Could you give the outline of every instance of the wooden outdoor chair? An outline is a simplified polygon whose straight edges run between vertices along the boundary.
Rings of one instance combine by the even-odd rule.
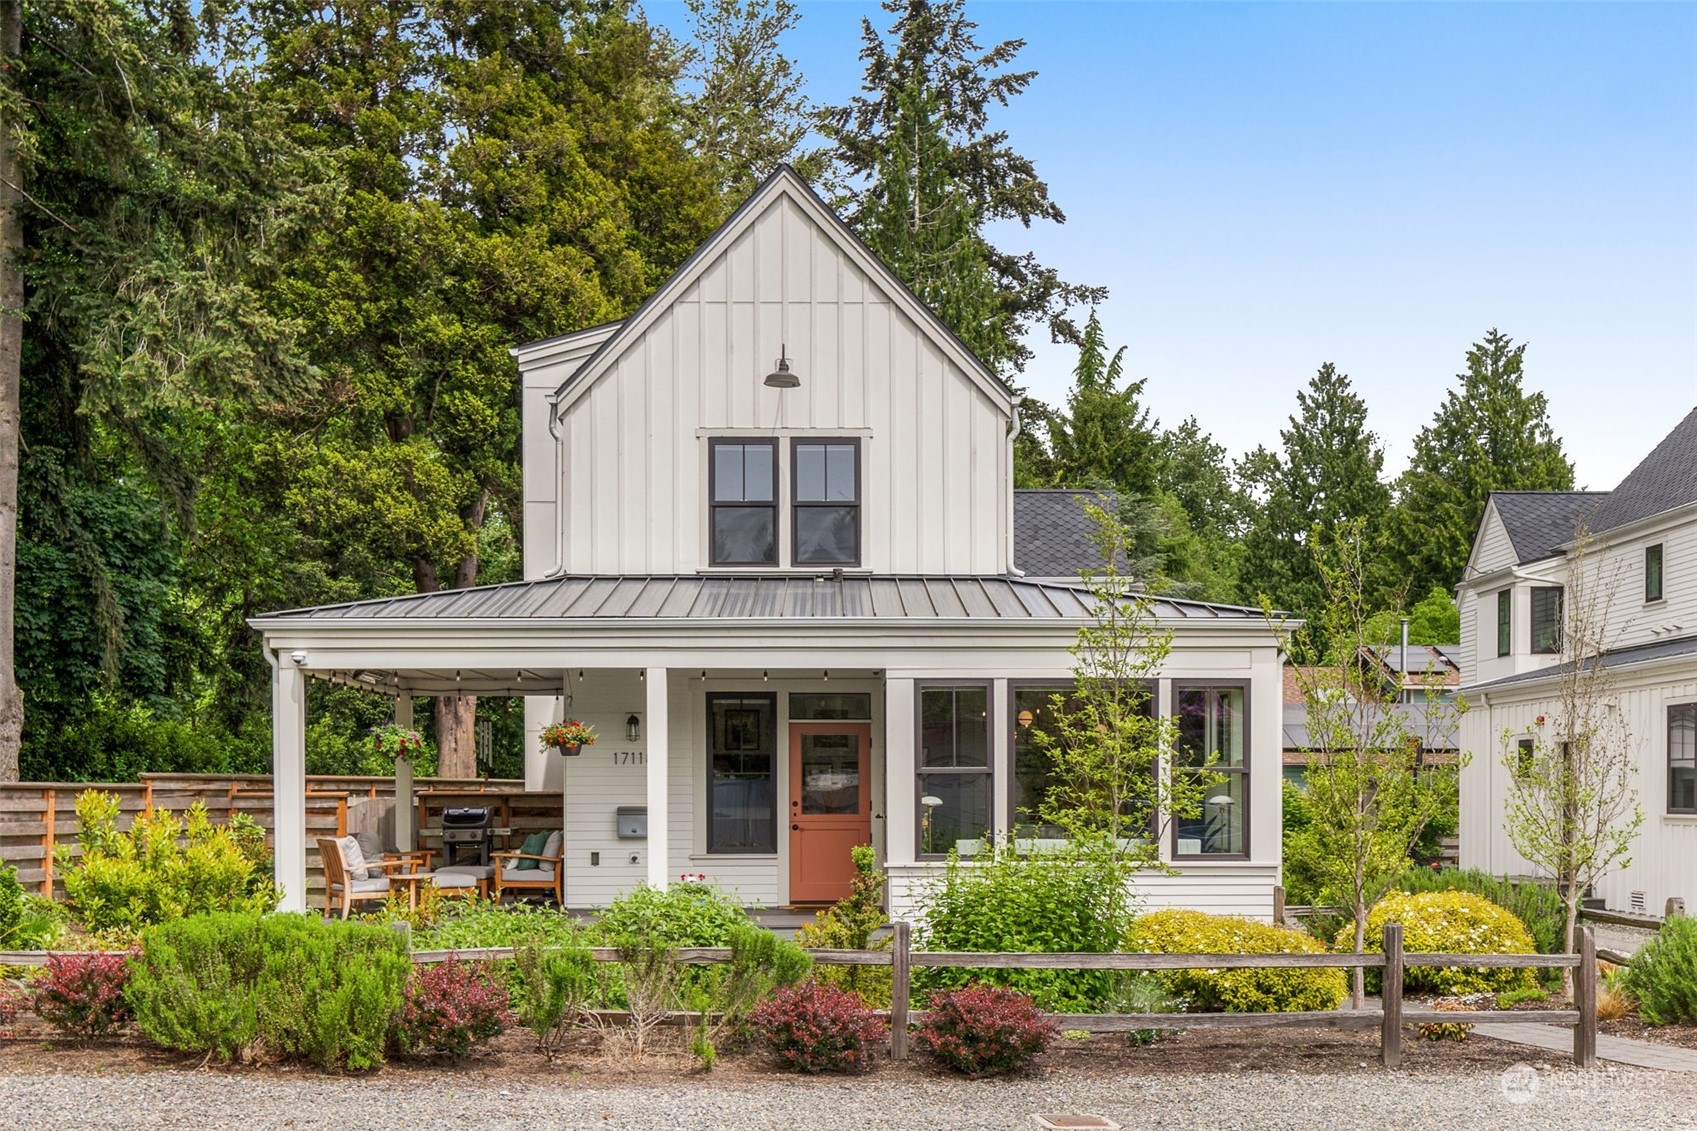
[[[551,891],[557,906],[564,907],[564,881],[563,834],[556,830],[549,837],[541,854],[528,854],[516,851],[497,852],[490,855],[495,871],[494,877],[497,901],[508,891]],[[537,862],[535,869],[521,869],[516,865],[523,860],[533,860]]]
[[[430,872],[435,850],[429,849],[403,850],[399,849],[385,850],[377,833],[366,831],[352,834],[359,845],[365,861],[410,861],[411,865],[403,872]]]
[[[374,870],[382,874],[363,878],[351,878],[342,838],[317,838],[316,842],[324,868],[326,889],[324,915],[329,918],[334,906],[339,902],[341,919],[347,919],[353,903],[387,899],[392,886],[389,876],[394,873],[416,871],[416,862],[409,859],[363,861],[360,867],[369,873]]]

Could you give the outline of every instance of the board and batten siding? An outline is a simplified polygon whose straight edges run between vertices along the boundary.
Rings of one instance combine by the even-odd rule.
[[[858,436],[862,447],[862,567],[881,573],[1006,573],[1011,465],[1010,415],[911,318],[792,201],[779,195],[640,333],[622,347],[605,372],[581,391],[570,387],[562,401],[560,478],[553,497],[563,501],[565,571],[576,574],[658,574],[695,571],[709,565],[707,538],[708,444],[714,434]],[[782,349],[802,383],[791,391],[762,385]],[[781,563],[788,560],[789,513],[780,513]],[[534,572],[529,549],[552,540],[527,533],[527,576]],[[785,499],[790,471],[787,451],[779,461]],[[562,380],[571,370],[548,364],[548,376]],[[543,507],[527,508],[527,522],[543,521]]]
[[[1635,784],[1645,817],[1628,865],[1610,873],[1594,886],[1611,910],[1628,910],[1633,891],[1644,892],[1646,909],[1658,915],[1669,896],[1683,897],[1688,907],[1697,906],[1697,817],[1667,815],[1666,712],[1670,704],[1697,700],[1697,659],[1687,659],[1682,667],[1624,675],[1617,681],[1615,697],[1624,716],[1636,767]],[[1531,875],[1534,870],[1512,847],[1504,821],[1511,776],[1503,757],[1519,737],[1538,733],[1537,716],[1554,716],[1558,707],[1553,686],[1534,691],[1522,689],[1511,702],[1504,691],[1483,701],[1476,695],[1462,720],[1463,746],[1470,754],[1461,782],[1461,864],[1501,875]]]

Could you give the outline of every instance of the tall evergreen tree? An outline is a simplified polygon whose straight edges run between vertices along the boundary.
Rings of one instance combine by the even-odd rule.
[[[1381,481],[1383,451],[1379,439],[1367,426],[1367,405],[1353,390],[1348,377],[1326,362],[1297,397],[1298,409],[1281,432],[1281,450],[1252,452],[1240,465],[1240,478],[1261,503],[1259,514],[1246,534],[1243,584],[1246,600],[1267,597],[1275,606],[1307,616],[1322,607],[1326,590],[1314,554],[1316,532],[1329,545],[1341,529],[1359,530],[1359,536],[1373,542],[1381,537],[1390,499],[1389,487]]]
[[[1157,465],[1156,490],[1171,514],[1167,568],[1172,578],[1193,584],[1197,595],[1210,600],[1231,601],[1238,597],[1243,535],[1251,507],[1232,472],[1225,448],[1202,430],[1196,418],[1190,416],[1176,428],[1162,432],[1160,457]]]
[[[1056,486],[1109,486],[1122,493],[1147,498],[1155,492],[1162,455],[1159,426],[1141,399],[1146,382],[1124,380],[1125,345],[1109,355],[1099,317],[1093,308],[1083,331],[1065,414],[1054,414],[1048,425]]]
[[[985,225],[1000,220],[1065,222],[1030,160],[1011,149],[1006,132],[988,128],[991,104],[1005,105],[1029,85],[1036,73],[1007,71],[1024,42],[1013,39],[981,52],[962,0],[885,0],[883,8],[896,17],[887,39],[863,19],[864,93],[824,114],[823,129],[849,187],[843,205],[848,220],[921,296],[955,286],[964,294],[946,303],[945,321],[1003,375],[1020,370],[1031,354],[1021,339],[1032,325],[1046,325],[1055,340],[1079,341],[1079,331],[1068,312],[1104,300],[1106,289],[1067,283],[1028,253],[1005,252],[981,236]]]
[[[782,36],[800,21],[800,12],[790,0],[686,0],[692,27],[692,42],[684,52],[684,76],[691,88],[682,116],[692,149],[710,163],[716,188],[728,207],[737,205],[780,163],[791,163],[809,180],[818,180],[825,171],[825,154],[802,151],[815,113],[803,90],[803,77],[779,46]]]
[[[1523,389],[1523,360],[1526,347],[1493,328],[1466,355],[1467,371],[1457,376],[1461,387],[1449,391],[1431,423],[1416,436],[1411,464],[1396,483],[1397,503],[1391,517],[1390,550],[1412,593],[1424,593],[1435,587],[1450,588],[1459,580],[1491,490],[1572,490],[1574,471],[1549,423],[1545,394]]]

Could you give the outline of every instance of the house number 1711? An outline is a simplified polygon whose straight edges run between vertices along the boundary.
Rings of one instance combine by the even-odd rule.
[[[645,765],[645,751],[613,751],[614,765]]]

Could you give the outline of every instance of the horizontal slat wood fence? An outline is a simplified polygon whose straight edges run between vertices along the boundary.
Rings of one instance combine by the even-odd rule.
[[[892,970],[892,1006],[889,1012],[891,1057],[906,1058],[909,1026],[924,1020],[924,1011],[910,1009],[912,968],[1127,970],[1374,968],[1382,970],[1382,1009],[1253,1013],[1054,1014],[1061,1028],[1098,1032],[1168,1029],[1303,1027],[1381,1031],[1381,1060],[1387,1068],[1401,1066],[1403,1026],[1423,1024],[1573,1024],[1573,1061],[1582,1068],[1595,1064],[1597,1028],[1597,955],[1592,928],[1581,927],[1579,953],[1555,955],[1404,953],[1401,923],[1385,924],[1382,953],[1297,954],[1019,953],[914,951],[908,922],[892,923],[892,947],[887,950],[807,950],[815,963],[825,965],[889,966]],[[1575,969],[1575,1010],[1404,1010],[1403,975],[1408,967]],[[432,964],[449,960],[494,961],[514,958],[514,947],[494,947],[453,950],[413,950],[413,963]],[[729,947],[688,947],[673,951],[673,960],[686,964],[726,963],[733,957]],[[44,952],[0,952],[0,966],[40,965],[48,958]],[[591,948],[596,962],[619,962],[623,956],[618,948]]]
[[[137,783],[0,783],[0,864],[12,864],[24,886],[52,896],[64,894],[54,863],[57,850],[66,846],[74,859],[81,854],[76,841],[75,800],[89,788],[118,796],[120,829],[128,829],[138,815],[153,809],[182,814],[199,801],[216,822],[244,813],[266,830],[269,844],[273,825],[273,793],[270,775],[147,774]],[[393,777],[312,775],[307,778],[308,899],[323,890],[323,871],[315,839],[373,830],[392,843],[395,799]],[[524,794],[522,780],[420,779],[414,795],[422,817],[451,804],[497,804],[517,834],[537,830],[551,811],[556,829],[562,812],[560,794]]]

